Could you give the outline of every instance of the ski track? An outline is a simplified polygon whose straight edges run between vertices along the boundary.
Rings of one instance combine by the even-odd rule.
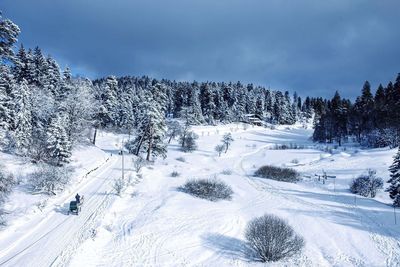
[[[352,209],[356,212],[352,215],[357,218],[368,231],[371,239],[382,253],[386,255],[386,266],[400,266],[400,241],[392,237],[395,235],[390,229],[388,229],[381,224],[377,222],[356,206],[352,204],[344,203],[349,209]],[[263,179],[263,181],[257,180],[246,173],[246,172],[243,166],[243,162],[246,157],[259,153],[269,147],[267,145],[252,153],[242,156],[239,162],[239,174],[244,175],[251,186],[252,186],[259,191],[266,191],[273,195],[278,196],[288,201],[296,203],[300,203],[310,208],[328,210],[334,212],[334,210],[325,205],[318,204],[307,201],[295,196],[281,193],[282,188],[279,188],[267,182],[267,179]],[[326,257],[333,266],[339,266],[341,262],[345,262],[354,266],[367,266],[367,264],[361,260],[352,257],[344,253],[342,253],[333,259],[326,255]],[[375,232],[382,231],[387,235],[382,235]],[[313,161],[309,164],[318,164],[318,161]]]
[[[47,218],[29,232],[13,243],[10,247],[3,249],[0,258],[0,266],[62,266],[66,265],[70,257],[79,245],[82,242],[89,237],[90,231],[96,224],[103,214],[105,210],[110,203],[110,195],[102,192],[109,192],[111,188],[111,177],[115,176],[115,172],[114,168],[120,164],[120,157],[114,156],[108,163],[103,164],[89,175],[90,181],[86,182],[82,187],[80,193],[85,196],[85,201],[82,207],[82,211],[78,216],[74,215],[66,215],[67,207],[64,202],[65,211],[51,211]],[[47,249],[42,253],[34,253],[44,247]],[[73,193],[69,196],[73,199]]]
[[[323,218],[319,218],[321,211],[334,214],[337,210],[329,205],[333,202],[347,211],[346,215],[359,223],[368,234],[369,238],[386,259],[385,266],[400,266],[400,241],[395,238],[398,234],[375,219],[355,204],[340,200],[322,201],[327,203],[317,203],[306,200],[302,197],[286,193],[283,183],[275,186],[275,182],[251,176],[244,166],[245,161],[271,147],[275,143],[269,142],[253,151],[245,153],[234,161],[233,172],[244,179],[256,191],[255,196],[244,200],[240,207],[232,206],[222,208],[218,206],[207,208],[206,214],[202,211],[180,217],[169,216],[170,220],[166,225],[164,220],[165,212],[163,208],[176,193],[168,190],[160,190],[160,195],[148,194],[140,195],[141,201],[135,203],[134,212],[125,214],[116,221],[112,221],[109,226],[111,238],[108,244],[100,249],[96,266],[208,266],[201,262],[228,262],[229,266],[242,266],[246,260],[230,255],[208,251],[196,265],[197,259],[187,258],[182,251],[204,248],[205,244],[200,239],[185,243],[181,246],[171,248],[170,242],[176,236],[190,235],[192,231],[207,229],[215,222],[218,227],[215,234],[232,237],[241,235],[240,230],[246,222],[236,214],[259,207],[264,208],[267,201],[280,203],[284,206],[289,207],[294,204],[314,215],[321,232],[330,232],[329,226],[324,225]],[[112,197],[109,193],[112,187],[113,177],[119,174],[120,157],[116,156],[89,175],[91,182],[86,182],[83,187],[86,201],[79,216],[72,215],[68,216],[55,211],[30,230],[30,231],[0,252],[0,266],[63,266],[68,265],[70,258],[82,243],[91,237],[91,231],[98,227],[107,210],[111,207]],[[336,246],[335,254],[323,247],[319,248],[322,262],[306,253],[299,254],[286,261],[281,261],[279,266],[315,266],[319,265],[340,266],[371,266],[362,259],[352,256],[341,248]],[[316,166],[330,164],[325,157],[301,165]],[[217,163],[217,157],[208,154],[209,161]],[[46,247],[45,253],[39,254],[34,252],[42,247]],[[321,188],[336,200],[337,194]],[[293,209],[294,216],[301,215],[300,209]],[[154,170],[151,174],[162,175],[160,171]],[[93,190],[87,190],[92,184]],[[187,222],[196,222],[195,226]],[[136,179],[135,184],[141,181]]]

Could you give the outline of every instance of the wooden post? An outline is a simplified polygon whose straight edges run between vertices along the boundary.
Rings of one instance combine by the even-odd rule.
[[[396,212],[396,208],[394,205],[393,209],[394,207],[394,220],[396,226],[397,223],[397,219]]]
[[[92,143],[93,143],[94,146],[96,142],[97,131],[97,127],[95,127],[94,135]]]

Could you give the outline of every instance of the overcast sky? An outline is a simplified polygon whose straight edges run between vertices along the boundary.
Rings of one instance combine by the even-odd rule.
[[[359,93],[365,80],[370,80],[374,90],[380,82],[385,84],[400,72],[400,31],[399,22],[400,0],[316,0],[312,1],[288,0],[126,0],[0,0],[0,9],[5,17],[9,18],[19,25],[22,31],[19,40],[27,47],[39,46],[47,53],[55,57],[62,67],[70,66],[74,73],[94,78],[109,75],[147,75],[157,78],[184,80],[242,81],[282,90],[296,91],[303,95],[331,97],[337,88],[343,96],[352,98]]]

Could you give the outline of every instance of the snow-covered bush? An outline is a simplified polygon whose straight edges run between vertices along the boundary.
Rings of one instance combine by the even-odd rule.
[[[383,188],[383,182],[382,178],[376,177],[376,171],[371,169],[369,169],[367,174],[365,174],[361,175],[352,181],[350,185],[350,191],[355,194],[358,194],[365,197],[369,197],[369,196],[373,198],[376,196],[377,190]]]
[[[183,186],[179,187],[179,190],[197,197],[205,199],[212,201],[217,201],[223,199],[227,200],[231,200],[233,191],[229,185],[220,180],[215,178],[211,179],[196,179],[188,180]]]
[[[266,178],[279,181],[290,182],[294,182],[299,181],[300,177],[300,175],[296,170],[289,168],[283,168],[274,166],[266,165],[261,167],[255,172],[255,176]]]
[[[225,145],[221,144],[220,144],[216,146],[215,145],[215,150],[218,154],[218,156],[221,156],[221,154],[225,149]]]
[[[176,159],[176,160],[182,162],[186,162],[186,159],[183,157],[179,157],[177,158]]]
[[[224,169],[221,173],[221,174],[226,175],[232,175],[233,171],[230,169]]]
[[[119,195],[120,195],[123,190],[125,186],[125,182],[124,181],[121,177],[114,180],[113,188],[118,196]]]
[[[396,147],[399,143],[400,139],[398,135],[397,130],[393,128],[386,128],[384,129],[379,129],[373,130],[366,135],[364,139],[361,140],[361,144],[366,147],[371,147],[375,148],[384,147],[388,147],[392,148]]]
[[[69,183],[72,173],[72,169],[68,167],[59,167],[51,165],[41,164],[37,170],[30,175],[29,180],[32,187],[32,192],[39,192],[49,194],[54,194],[58,191],[64,190],[65,185]]]
[[[225,148],[225,154],[228,151],[229,147],[234,140],[231,133],[226,133],[225,135],[224,133],[222,140],[221,140]]]
[[[4,211],[3,210],[3,205],[7,197],[11,192],[12,191],[12,187],[16,184],[16,180],[13,175],[8,175],[4,173],[1,171],[2,167],[0,165],[0,225],[5,225],[6,222],[4,217],[3,216]]]
[[[180,173],[176,171],[174,171],[171,173],[171,177],[179,177],[180,175]]]
[[[198,135],[195,133],[191,131],[188,131],[185,136],[181,136],[180,142],[182,146],[182,151],[185,152],[191,152],[196,150],[197,148],[196,140],[198,139]]]
[[[273,215],[267,215],[253,219],[248,223],[245,234],[246,239],[261,261],[265,262],[270,261],[277,261],[284,258],[292,256],[300,252],[304,245],[304,239],[296,233],[288,223],[282,219]]]
[[[385,190],[390,193],[389,194],[390,197],[393,201],[393,206],[396,207],[400,207],[400,148],[399,146],[398,151],[394,157],[394,160],[392,164],[389,168],[390,174],[390,178],[387,182],[391,185]]]
[[[140,157],[136,157],[131,161],[133,161],[133,165],[134,169],[136,172],[137,173],[139,173],[143,166],[144,167],[146,164],[146,160],[139,156]]]
[[[272,147],[269,149],[274,150],[279,150],[296,149],[305,149],[305,146],[304,145],[300,145],[295,143],[292,143],[288,144],[276,144]]]

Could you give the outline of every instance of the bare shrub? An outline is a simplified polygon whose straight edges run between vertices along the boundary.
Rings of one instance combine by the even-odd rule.
[[[226,175],[232,175],[233,171],[230,169],[224,169],[221,173],[221,174]]]
[[[196,150],[197,148],[196,140],[198,139],[198,135],[195,133],[191,131],[188,131],[186,134],[182,135],[180,139],[181,149],[184,152],[192,152]]]
[[[171,173],[171,177],[179,177],[180,175],[180,173],[176,171],[174,171]]]
[[[181,191],[192,195],[196,197],[206,199],[212,201],[217,201],[223,199],[227,200],[231,200],[233,192],[230,186],[218,179],[214,178],[212,179],[192,179],[187,181],[183,186],[179,187]]]
[[[275,144],[272,148],[271,146],[270,150],[279,150],[296,149],[303,149],[307,148],[303,145],[300,145],[295,143],[292,143],[288,144]]]
[[[72,168],[66,167],[58,167],[51,165],[41,164],[38,169],[29,176],[29,180],[32,187],[32,192],[39,192],[47,194],[56,194],[56,191],[61,191],[64,189],[65,185],[69,183],[71,176],[72,172]]]
[[[301,236],[297,235],[291,226],[284,220],[276,216],[267,214],[265,215],[254,219],[249,222],[246,229],[245,236],[249,244],[254,250],[261,261],[265,262],[270,261],[277,261],[284,258],[292,256],[300,252],[304,245],[304,240]]]
[[[179,157],[177,158],[176,159],[176,160],[182,162],[186,162],[186,159],[183,157]]]
[[[255,176],[266,178],[279,181],[290,182],[294,182],[299,181],[300,177],[300,175],[296,170],[289,168],[284,168],[267,165],[261,167],[255,172]]]
[[[121,195],[122,192],[125,186],[125,183],[123,179],[122,178],[118,178],[114,180],[113,188],[115,191],[117,195]]]
[[[218,156],[221,156],[221,153],[225,150],[225,146],[222,144],[215,146],[215,150],[218,154]]]
[[[0,226],[5,226],[6,224],[6,220],[4,216],[4,213],[3,206],[8,196],[12,191],[13,186],[17,183],[16,180],[13,175],[8,175],[2,172],[2,166],[0,166],[0,216]]]
[[[136,157],[132,160],[133,162],[133,167],[137,174],[138,173],[139,173],[143,166],[144,167],[146,164],[146,160],[141,157]]]
[[[365,197],[369,197],[369,196],[373,198],[375,197],[378,190],[383,188],[383,179],[379,177],[376,177],[376,171],[371,169],[368,169],[366,174],[361,175],[352,181],[350,185],[350,191],[355,194],[358,194]]]

